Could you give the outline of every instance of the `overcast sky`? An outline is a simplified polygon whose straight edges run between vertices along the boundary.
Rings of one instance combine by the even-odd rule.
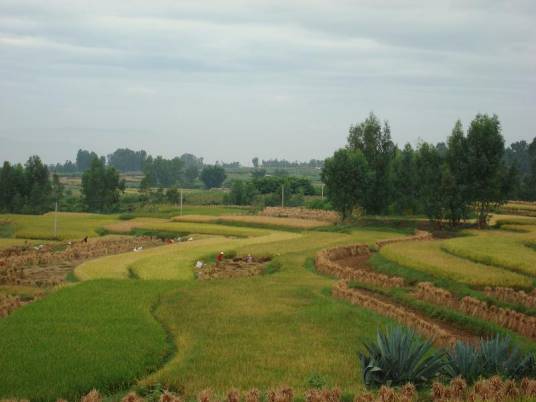
[[[345,142],[349,125],[363,120],[371,110],[391,124],[393,139],[399,144],[444,140],[459,117],[466,125],[477,112],[499,114],[507,143],[536,136],[536,1],[461,1],[231,0],[105,0],[34,0],[0,0],[0,160],[24,161],[30,154],[39,154],[49,163],[73,159],[78,148],[87,148],[103,155],[123,146],[169,157],[189,151],[210,161],[220,160],[250,163],[251,157],[303,160],[326,157]]]

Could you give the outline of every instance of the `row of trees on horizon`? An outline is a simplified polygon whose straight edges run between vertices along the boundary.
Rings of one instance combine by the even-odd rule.
[[[401,150],[392,142],[389,122],[382,123],[372,112],[365,121],[350,128],[346,147],[336,151],[332,157],[326,159],[322,174],[322,180],[326,185],[327,193],[333,207],[340,212],[343,218],[349,217],[355,208],[361,207],[369,214],[425,214],[432,221],[441,222],[447,219],[453,226],[475,214],[480,224],[484,225],[491,209],[510,199],[536,200],[536,137],[529,145],[524,141],[518,142],[505,149],[499,118],[495,115],[478,114],[471,122],[465,132],[461,122],[457,121],[446,142],[435,145],[423,142],[414,148],[408,143]]]
[[[333,207],[346,219],[357,206],[369,214],[424,214],[434,221],[448,220],[454,225],[464,220],[477,209],[480,220],[484,220],[489,210],[507,199],[536,200],[536,137],[530,144],[525,141],[516,142],[505,148],[498,116],[477,115],[465,132],[461,122],[457,122],[446,142],[434,145],[424,142],[414,148],[408,143],[402,149],[393,143],[389,123],[380,121],[372,112],[365,121],[350,127],[346,146],[324,162],[312,160],[297,165],[317,168],[322,166],[322,180],[326,185],[326,193]],[[148,201],[152,188],[198,187],[199,180],[206,188],[221,187],[226,179],[226,172],[222,164],[205,166],[203,159],[187,153],[171,159],[150,156],[144,151],[133,151],[125,148],[117,150],[106,158],[86,150],[79,150],[74,164],[68,161],[61,168],[72,165],[83,172],[81,191],[83,206],[86,210],[106,212],[115,210],[126,184],[119,176],[120,171],[135,171],[141,169],[144,175],[140,188]],[[40,213],[50,210],[64,192],[57,173],[63,170],[57,165],[53,167],[46,166],[38,156],[32,156],[24,165],[5,162],[0,169],[0,212]],[[287,200],[294,196],[299,205],[300,196],[315,194],[314,189],[310,182],[288,176],[288,171],[276,166],[297,167],[286,160],[261,161],[253,157],[254,168],[249,181],[232,180],[228,185],[231,190],[226,202],[243,205],[256,204],[259,200],[269,206],[281,201],[281,188]],[[273,170],[267,175],[266,165]]]

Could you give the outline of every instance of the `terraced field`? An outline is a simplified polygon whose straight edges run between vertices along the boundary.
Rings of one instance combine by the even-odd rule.
[[[75,213],[61,212],[57,214],[57,240],[72,240],[84,238],[86,236],[96,236],[97,234],[95,230],[106,225],[117,221],[117,217],[113,215],[102,215],[86,213]],[[42,215],[26,215],[6,214],[0,215],[1,222],[9,222],[13,228],[13,237],[20,239],[41,239],[45,240],[54,239],[54,213],[49,213]]]
[[[320,276],[306,269],[306,261],[322,248],[358,242],[372,243],[381,239],[399,237],[400,233],[387,230],[364,229],[346,233],[284,231],[217,224],[196,224],[146,218],[110,223],[125,232],[137,228],[207,234],[196,240],[178,243],[92,260],[76,267],[76,275],[83,282],[68,287],[15,312],[0,323],[0,353],[37,369],[23,374],[23,364],[0,368],[9,374],[0,378],[0,396],[51,399],[51,395],[73,399],[94,387],[110,392],[137,382],[145,387],[158,383],[192,396],[207,386],[221,392],[232,386],[268,388],[285,382],[299,390],[306,389],[310,377],[321,376],[329,384],[338,384],[348,391],[362,388],[355,356],[363,340],[374,336],[377,326],[391,323],[389,319],[333,299],[325,290],[332,286],[333,279]],[[256,255],[271,255],[278,264],[276,273],[256,277],[201,282],[194,279],[194,261],[215,255],[220,250]],[[147,331],[157,321],[168,333],[168,342],[162,342],[162,333]],[[43,319],[62,332],[62,336],[51,330],[33,330]],[[27,345],[38,345],[38,353],[29,353]],[[66,374],[76,364],[86,369]],[[46,366],[46,376],[37,371]]]
[[[376,243],[381,240],[402,237],[400,231],[383,228],[345,228],[344,232],[333,230],[307,230],[301,222],[286,221],[276,229],[273,221],[246,220],[225,222],[219,218],[195,218],[196,222],[180,222],[157,218],[139,218],[123,221],[111,216],[82,215],[78,222],[72,217],[70,233],[82,234],[101,226],[114,233],[132,233],[138,230],[184,234],[194,239],[86,261],[75,268],[75,275],[79,282],[58,290],[47,297],[18,310],[0,322],[0,355],[5,356],[0,363],[0,396],[49,400],[60,397],[74,399],[95,387],[109,394],[135,386],[142,390],[165,387],[192,399],[203,388],[211,388],[220,394],[232,387],[268,389],[285,383],[301,393],[319,379],[328,386],[339,386],[345,392],[357,392],[363,388],[356,356],[364,341],[373,338],[378,327],[393,324],[393,320],[370,309],[333,298],[331,292],[336,279],[316,273],[312,259],[318,251],[343,245]],[[386,263],[380,268],[373,259],[349,257],[343,261],[352,269],[365,269],[370,278],[377,269],[384,275],[401,275],[403,279],[401,287],[383,288],[365,283],[348,283],[386,307],[394,318],[402,315],[433,324],[455,337],[474,339],[476,335],[499,333],[510,335],[526,350],[536,346],[521,334],[509,329],[467,313],[460,297],[470,295],[480,304],[482,313],[492,311],[483,301],[498,303],[492,308],[507,307],[480,291],[486,286],[532,289],[534,277],[529,263],[536,253],[528,244],[534,239],[536,221],[513,217],[495,217],[504,230],[469,231],[465,237],[442,240],[426,240],[386,244],[377,254]],[[195,279],[195,260],[210,262],[222,249],[227,254],[271,256],[273,269],[260,276],[202,281]],[[448,287],[450,293],[449,306],[417,299],[415,282],[430,278]],[[507,305],[520,310],[519,317],[533,312],[515,305]]]
[[[381,249],[380,254],[388,260],[407,267],[430,274],[443,277],[467,284],[481,287],[490,286],[530,287],[532,283],[531,279],[523,275],[507,271],[503,269],[475,262],[446,253],[443,249],[445,242],[435,240],[431,241],[416,242],[409,244],[403,243],[388,245]]]
[[[471,230],[465,231],[463,236],[445,240],[424,242],[408,244],[394,244],[383,248],[380,253],[384,257],[390,261],[416,270],[443,277],[478,287],[495,286],[531,288],[536,277],[536,252],[533,246],[536,240],[536,218],[508,216],[498,216],[494,216],[494,223],[500,225],[501,230],[493,229],[483,231]]]
[[[225,215],[216,217],[203,215],[187,215],[173,218],[174,221],[181,222],[210,223],[237,224],[272,226],[278,228],[288,228],[309,229],[326,226],[331,226],[330,222],[311,219],[285,218],[281,217],[274,217],[254,215]]]

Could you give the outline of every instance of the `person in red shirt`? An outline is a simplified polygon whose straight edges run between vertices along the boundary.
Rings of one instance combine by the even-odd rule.
[[[219,251],[221,252],[216,256],[216,266],[219,266],[222,261],[224,256],[224,252],[223,251]]]

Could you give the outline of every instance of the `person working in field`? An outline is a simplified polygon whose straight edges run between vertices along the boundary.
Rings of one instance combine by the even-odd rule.
[[[225,252],[221,251],[220,252],[216,257],[216,266],[220,266],[220,263],[223,261],[224,253]]]

